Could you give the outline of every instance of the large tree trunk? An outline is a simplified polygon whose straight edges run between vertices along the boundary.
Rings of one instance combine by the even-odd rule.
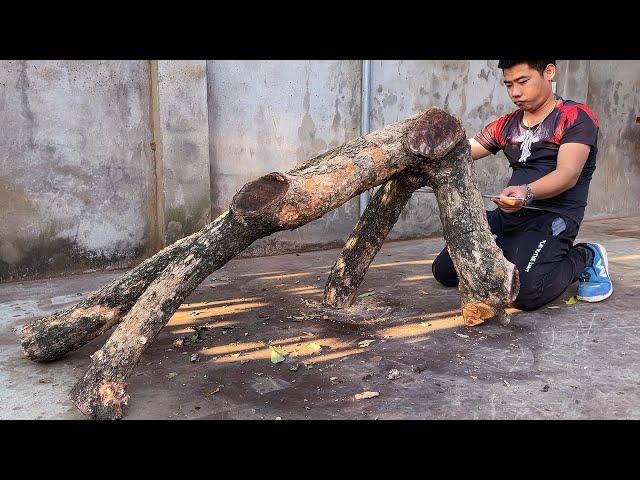
[[[471,325],[482,323],[486,319],[497,315],[502,324],[509,322],[504,309],[516,298],[519,288],[518,272],[514,265],[505,259],[490,233],[479,189],[476,182],[468,142],[463,139],[453,151],[436,161],[422,163],[413,171],[400,175],[386,183],[375,195],[345,245],[329,276],[324,293],[324,303],[335,308],[343,308],[351,304],[370,264],[414,191],[424,185],[432,185],[439,207],[445,241],[460,280],[459,285],[462,304],[461,311],[466,324]],[[415,153],[420,153],[422,146],[409,133],[407,147]]]
[[[426,116],[418,114],[408,119],[391,125],[306,161],[286,174],[272,173],[252,182],[254,192],[259,193],[258,202],[272,189],[273,201],[279,201],[278,193],[289,192],[287,196],[289,203],[282,212],[281,224],[272,230],[294,228],[321,216],[329,209],[335,208],[354,196],[385,181],[421,159],[403,148],[402,142],[408,130],[416,124],[416,119]],[[69,352],[77,349],[109,329],[126,315],[140,296],[167,266],[172,261],[188,251],[194,240],[202,231],[183,239],[164,249],[135,268],[91,295],[77,305],[25,325],[21,333],[21,342],[25,354],[34,361],[52,361],[60,358]],[[432,150],[426,154],[438,155],[442,147],[437,140],[431,140]],[[430,116],[435,118],[439,111],[432,108]],[[298,204],[312,206],[307,210],[298,208]],[[323,205],[327,208],[312,208]]]
[[[183,301],[209,273],[219,268],[262,235],[261,231],[253,228],[227,211],[199,232],[188,250],[174,259],[140,297],[102,348],[93,354],[91,365],[83,377],[71,390],[71,399],[81,411],[92,418],[105,419],[121,418],[122,404],[126,404],[129,396],[125,392],[126,380],[137,363],[143,352]]]
[[[203,279],[257,239],[281,230],[294,229],[320,217],[362,192],[385,182],[394,176],[420,164],[427,159],[435,159],[447,154],[465,135],[458,121],[441,110],[434,108],[350,142],[306,162],[285,174],[271,173],[245,185],[236,195],[228,212],[193,236],[188,248],[179,254],[146,289],[103,347],[93,355],[89,369],[72,390],[72,399],[81,411],[93,418],[119,418],[128,397],[125,392],[126,380],[145,349],[185,299]],[[420,146],[418,152],[409,149],[408,139]]]
[[[497,315],[502,323],[509,323],[504,309],[516,298],[520,286],[517,268],[506,259],[491,234],[479,188],[475,178],[469,144],[465,140],[452,152],[438,162],[438,168],[428,168],[429,184],[433,189],[438,203],[445,242],[459,278],[459,289],[461,296],[462,314],[467,325],[475,325],[481,323],[486,319]]]
[[[245,185],[235,196],[228,211],[200,231],[164,250],[118,280],[105,287],[77,306],[26,327],[23,332],[23,347],[36,359],[53,359],[95,337],[122,318],[121,322],[105,345],[93,355],[89,369],[72,390],[71,397],[80,410],[93,418],[119,418],[128,399],[125,389],[127,379],[143,352],[180,305],[203,279],[258,239],[281,230],[297,228],[324,215],[364,191],[387,182],[371,206],[371,216],[376,208],[385,222],[385,235],[367,235],[366,217],[361,224],[361,238],[370,238],[369,259],[356,267],[359,283],[369,263],[412,192],[427,180],[433,187],[440,205],[446,240],[456,267],[460,273],[464,316],[471,324],[501,309],[514,294],[517,274],[501,255],[489,232],[477,187],[469,169],[468,148],[460,122],[439,109],[432,108],[407,120],[391,125],[311,159],[284,174],[271,173]]]
[[[422,175],[407,173],[393,178],[380,187],[371,199],[365,210],[345,244],[343,249],[332,269],[325,287],[323,302],[334,308],[343,308],[352,304],[358,288],[361,283],[370,264],[380,249],[385,239],[393,227],[406,204],[411,197],[413,192],[426,184],[426,178]]]

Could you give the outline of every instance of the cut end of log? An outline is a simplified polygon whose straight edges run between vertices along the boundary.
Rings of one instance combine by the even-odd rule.
[[[48,362],[60,359],[67,353],[77,348],[108,329],[120,319],[120,310],[115,307],[108,307],[101,305],[95,305],[90,307],[76,307],[70,311],[58,312],[50,316],[39,319],[27,324],[22,328],[20,338],[22,348],[25,356],[34,361],[41,362]]]
[[[235,196],[232,202],[232,210],[241,216],[255,216],[260,214],[271,205],[279,201],[287,193],[289,186],[289,182],[285,176],[277,172],[272,172],[244,185],[240,191]]]
[[[67,351],[61,352],[56,349],[57,345],[52,345],[51,338],[46,335],[41,334],[41,329],[39,324],[35,323],[31,323],[23,326],[20,337],[21,345],[24,355],[32,361],[41,362],[48,362],[56,360],[65,354]]]
[[[71,399],[81,412],[93,419],[108,420],[120,419],[123,413],[122,406],[127,404],[130,397],[125,392],[126,383],[105,379],[96,387],[94,386],[87,389],[77,386],[72,390]]]
[[[488,304],[480,302],[474,302],[463,305],[462,310],[462,315],[466,326],[472,326],[482,324],[487,319],[492,317],[496,314],[496,310]]]
[[[429,109],[425,112],[417,119],[408,132],[404,142],[405,148],[415,155],[423,156],[429,159],[437,159],[443,157],[453,150],[458,143],[465,138],[466,133],[460,121],[439,108],[434,108]]]
[[[105,380],[100,385],[98,390],[101,406],[106,409],[110,409],[113,411],[116,418],[122,418],[122,405],[126,405],[130,397],[125,392],[125,384],[117,382]]]

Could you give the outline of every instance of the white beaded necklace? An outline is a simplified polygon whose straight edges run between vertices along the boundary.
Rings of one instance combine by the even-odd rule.
[[[550,110],[540,122],[535,130],[527,129],[525,132],[524,138],[521,144],[520,148],[522,152],[518,162],[524,164],[531,154],[531,146],[534,140],[547,117],[554,111],[557,103],[557,99],[555,103],[554,101],[553,109]],[[524,123],[524,113],[523,115],[523,125]]]

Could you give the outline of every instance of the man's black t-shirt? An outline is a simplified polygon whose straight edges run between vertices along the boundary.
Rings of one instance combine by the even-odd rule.
[[[575,186],[555,197],[542,200],[534,200],[530,205],[567,216],[580,224],[583,218],[588,195],[589,184],[596,166],[597,138],[599,123],[595,115],[586,105],[556,96],[556,105],[553,111],[539,124],[530,128],[523,125],[523,111],[518,110],[502,116],[485,126],[474,138],[485,148],[494,154],[503,149],[513,171],[508,186],[521,185],[533,182],[555,170],[557,165],[557,157],[560,146],[565,143],[578,143],[591,146],[587,161]]]

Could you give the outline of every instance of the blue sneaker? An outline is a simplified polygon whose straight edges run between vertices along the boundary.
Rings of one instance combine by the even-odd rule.
[[[606,250],[602,245],[595,243],[584,243],[583,245],[590,248],[594,253],[592,264],[584,269],[579,276],[579,283],[577,291],[577,299],[586,302],[599,302],[609,297],[613,293],[613,288],[608,269],[608,260]]]

